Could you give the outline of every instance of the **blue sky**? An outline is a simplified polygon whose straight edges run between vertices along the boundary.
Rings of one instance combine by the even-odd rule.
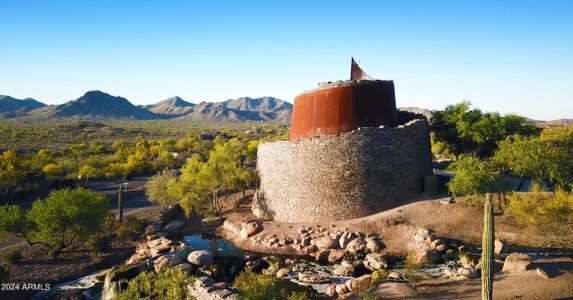
[[[296,94],[323,81],[348,79],[351,55],[356,58],[367,73],[376,78],[395,80],[398,106],[414,106],[438,109],[465,99],[484,110],[519,114],[540,119],[573,118],[573,1],[245,1],[52,1],[0,0],[0,93],[20,98],[31,97],[50,104],[58,104],[79,97],[86,91],[96,89],[124,97],[137,104],[148,104],[176,95],[192,102],[217,101],[244,96],[275,96],[291,102]]]

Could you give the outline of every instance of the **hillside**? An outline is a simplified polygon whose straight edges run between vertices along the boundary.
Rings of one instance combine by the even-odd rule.
[[[32,110],[46,106],[46,105],[34,99],[30,98],[22,99],[18,99],[8,96],[0,95],[0,115],[9,118],[16,117],[26,113]]]
[[[157,119],[163,117],[147,110],[136,106],[131,103],[126,99],[121,97],[112,96],[106,93],[99,91],[89,91],[79,98],[60,105],[53,105],[31,111],[29,116],[41,119],[81,118],[90,119],[135,119],[139,120],[152,119]]]
[[[194,108],[195,104],[186,101],[177,96],[175,96],[159,102],[153,105],[148,105],[143,107],[156,114],[171,115],[182,115],[190,112]]]
[[[188,113],[180,117],[185,120],[200,121],[233,122],[242,121],[262,121],[284,123],[289,123],[292,111],[292,104],[272,97],[253,98],[243,97],[244,98],[232,99],[222,102],[202,102],[198,104]]]

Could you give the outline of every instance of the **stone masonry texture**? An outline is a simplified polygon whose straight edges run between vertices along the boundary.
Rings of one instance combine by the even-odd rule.
[[[253,207],[255,214],[286,222],[339,220],[361,217],[400,206],[408,199],[423,192],[424,188],[424,177],[432,174],[432,169],[428,122],[424,119],[416,119],[397,127],[366,127],[336,136],[325,136],[302,139],[294,142],[283,141],[259,144],[257,158],[257,170],[259,178],[259,187]]]

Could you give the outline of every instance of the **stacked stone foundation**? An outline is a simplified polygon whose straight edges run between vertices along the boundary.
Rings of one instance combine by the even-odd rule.
[[[284,141],[259,144],[257,158],[257,170],[259,178],[259,187],[253,206],[253,212],[260,217],[271,218],[278,221],[296,222],[305,221],[333,221],[366,216],[403,205],[413,197],[424,191],[424,177],[432,174],[432,168],[428,122],[424,119],[415,119],[403,125],[395,127],[368,127],[341,134],[337,136],[322,136],[299,140],[292,142]]]

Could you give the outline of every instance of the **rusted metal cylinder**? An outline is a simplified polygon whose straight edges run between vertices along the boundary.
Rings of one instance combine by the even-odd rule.
[[[295,98],[291,126],[291,141],[318,135],[337,135],[343,132],[348,132],[361,127],[396,126],[397,120],[394,86],[393,81],[367,80],[365,81],[346,81],[323,84],[313,90],[301,93]]]

